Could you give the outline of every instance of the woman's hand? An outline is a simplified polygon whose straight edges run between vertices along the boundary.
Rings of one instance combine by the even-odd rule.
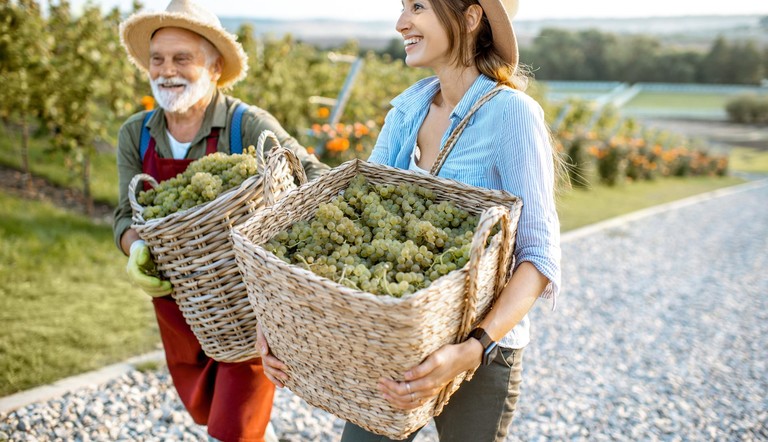
[[[384,398],[397,408],[407,410],[416,408],[437,396],[448,383],[461,373],[477,367],[481,363],[482,345],[475,339],[469,339],[463,343],[446,345],[433,353],[419,365],[406,372],[404,376],[404,381],[400,382],[383,378],[378,381],[378,388]]]
[[[270,353],[268,344],[262,330],[260,322],[257,325],[257,339],[256,343],[257,349],[261,354],[262,362],[265,374],[272,383],[279,388],[283,388],[288,376],[284,371],[288,369],[286,365]]]

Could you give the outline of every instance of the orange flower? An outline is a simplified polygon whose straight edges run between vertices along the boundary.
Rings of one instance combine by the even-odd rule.
[[[153,110],[155,106],[155,99],[151,96],[146,95],[141,98],[140,103],[144,108],[147,111]]]
[[[310,146],[306,148],[306,151],[311,155],[315,154],[315,148],[312,146]]]
[[[326,119],[330,116],[330,112],[329,108],[325,107],[320,107],[317,111],[317,116],[322,119]]]
[[[350,146],[349,140],[345,138],[341,138],[337,137],[332,139],[327,142],[326,146],[329,151],[336,152],[342,152],[348,150]]]

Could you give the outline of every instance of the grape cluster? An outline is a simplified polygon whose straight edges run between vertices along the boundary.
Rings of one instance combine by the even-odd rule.
[[[222,193],[238,186],[248,178],[258,174],[257,155],[255,147],[251,146],[242,154],[234,154],[230,155],[219,152],[205,156],[191,163],[185,171],[177,176],[162,182],[157,187],[139,193],[138,202],[144,206],[142,216],[146,220],[164,217],[173,213],[185,210],[213,200]]]
[[[299,221],[267,242],[264,247],[289,264],[295,264],[349,287],[376,294],[400,297],[420,290],[447,273],[461,268],[469,261],[470,247],[479,218],[447,201],[436,201],[432,190],[411,184],[372,184],[361,173],[352,180],[347,188],[328,203],[321,203],[313,219]]]

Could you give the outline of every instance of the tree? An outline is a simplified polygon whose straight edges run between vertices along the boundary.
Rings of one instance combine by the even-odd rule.
[[[396,37],[391,39],[384,50],[379,52],[379,56],[380,55],[388,54],[393,60],[404,60],[406,56],[405,47],[403,43],[403,38]]]
[[[732,46],[730,54],[730,61],[732,77],[729,78],[730,82],[736,84],[748,84],[759,85],[764,76],[763,62],[761,54],[754,41],[747,41],[740,44],[736,44]]]
[[[579,40],[573,32],[559,29],[548,28],[542,30],[534,41],[533,46],[536,56],[531,58],[530,62],[538,77],[543,80],[590,80],[586,67],[586,57],[582,50]]]
[[[585,70],[586,79],[594,81],[605,81],[615,79],[618,67],[616,58],[614,56],[618,43],[618,38],[613,34],[601,32],[597,30],[591,29],[579,33],[578,36],[584,57]]]
[[[727,41],[723,36],[719,36],[713,43],[709,51],[703,60],[701,68],[701,77],[703,82],[708,83],[728,83],[732,75],[731,57],[730,53],[731,49]]]
[[[0,113],[5,119],[18,121],[22,129],[20,152],[22,169],[26,187],[31,185],[28,149],[30,134],[29,129],[31,120],[40,114],[42,95],[41,85],[46,83],[49,52],[48,41],[44,36],[44,21],[38,4],[33,0],[20,0],[14,3],[7,0],[1,0],[0,5],[0,77]]]
[[[52,76],[46,102],[46,119],[53,133],[53,147],[62,150],[81,179],[86,212],[91,215],[93,208],[90,179],[91,160],[95,150],[95,142],[108,138],[111,125],[133,109],[131,103],[135,101],[133,76],[127,75],[128,69],[126,57],[112,57],[121,53],[117,31],[120,14],[116,9],[108,17],[103,17],[99,7],[88,4],[79,18],[72,18],[69,2],[62,0],[58,6],[51,6],[48,32],[53,36]]]
[[[666,52],[658,56],[656,62],[658,67],[651,78],[644,79],[647,81],[662,82],[685,83],[693,83],[697,82],[698,69],[701,63],[703,55],[699,53],[691,51],[673,51],[671,52]]]
[[[655,76],[656,72],[662,68],[657,61],[660,51],[661,44],[657,39],[643,35],[633,35],[623,38],[621,45],[621,53],[618,55],[620,68],[619,67],[618,78],[622,81],[633,83],[637,82],[646,81]]]

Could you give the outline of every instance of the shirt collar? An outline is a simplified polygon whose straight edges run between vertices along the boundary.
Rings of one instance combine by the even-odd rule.
[[[440,88],[439,79],[435,76],[420,80],[411,86],[391,101],[391,105],[407,115],[415,114],[428,108],[428,104],[433,98]]]
[[[456,118],[461,121],[468,113],[478,100],[494,88],[497,84],[495,81],[481,73],[468,90],[454,109],[451,115],[451,118]]]
[[[211,127],[215,127],[222,128],[226,127],[228,108],[226,101],[226,96],[217,89],[212,100],[215,106],[209,106],[206,113],[213,112]],[[208,115],[206,115],[206,120],[208,120]]]
[[[428,105],[440,88],[440,84],[437,76],[433,76],[421,80],[417,82],[391,101],[391,105],[407,115],[413,115],[429,107]],[[485,94],[494,88],[497,84],[495,81],[481,73],[459,102],[452,112],[451,118],[463,119],[475,103]]]

